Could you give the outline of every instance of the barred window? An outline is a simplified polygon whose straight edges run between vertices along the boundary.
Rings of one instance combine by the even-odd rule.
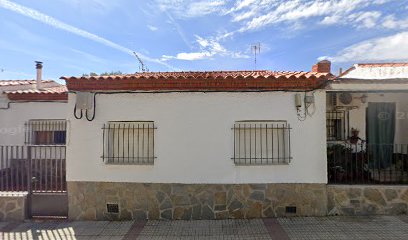
[[[156,129],[153,121],[111,121],[103,125],[103,159],[106,164],[134,164],[149,165],[154,164],[154,130]]]
[[[332,141],[339,141],[344,140],[347,138],[348,132],[347,134],[348,124],[348,112],[344,111],[329,111],[327,112],[326,113],[326,128],[327,140]]]
[[[285,121],[236,121],[233,128],[234,140],[234,153],[233,160],[236,165],[264,165],[287,164],[291,161],[290,137],[290,125]]]
[[[66,145],[66,138],[67,120],[46,120],[30,120],[26,122],[25,143],[31,145]]]

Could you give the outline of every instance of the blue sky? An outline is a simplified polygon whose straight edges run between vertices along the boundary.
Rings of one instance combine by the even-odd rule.
[[[81,75],[90,72],[121,71],[125,73],[139,72],[139,64],[131,52],[136,51],[151,71],[251,70],[255,69],[251,45],[260,42],[261,52],[257,59],[257,69],[280,70],[310,70],[312,65],[319,59],[327,58],[333,61],[333,72],[337,72],[339,67],[346,68],[357,62],[389,62],[408,61],[408,0],[241,0],[237,1],[223,0],[154,0],[150,1],[114,0],[0,0],[0,79],[29,79],[35,77],[34,60],[44,61],[44,78],[57,79],[61,76]]]

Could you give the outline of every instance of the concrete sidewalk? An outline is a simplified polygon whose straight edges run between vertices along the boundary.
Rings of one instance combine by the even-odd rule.
[[[296,218],[259,219],[247,220],[213,220],[179,221],[113,222],[104,221],[94,222],[77,221],[73,222],[67,221],[39,221],[16,223],[0,222],[0,239],[4,240],[37,239],[67,239],[71,240],[96,239],[283,239],[371,239],[408,239],[408,216],[378,216],[374,217],[318,217]]]

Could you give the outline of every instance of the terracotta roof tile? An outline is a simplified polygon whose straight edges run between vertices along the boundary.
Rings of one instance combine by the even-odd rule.
[[[60,77],[65,80],[70,91],[122,91],[129,90],[164,91],[168,90],[191,91],[219,91],[272,90],[308,90],[322,87],[323,83],[329,78],[333,76],[329,73],[300,72],[259,70],[257,71],[216,71],[194,72],[152,72],[107,76],[73,77]]]
[[[4,93],[9,94],[29,94],[27,93],[34,94],[56,94],[67,93],[67,87],[64,85],[60,85],[62,86],[46,88],[40,90],[36,89],[17,90],[11,91],[4,91]]]
[[[67,88],[64,84],[59,86],[46,88],[40,90],[34,89],[19,90],[5,91],[4,92],[8,97],[10,100],[19,101],[67,101],[68,99],[68,93]]]
[[[36,84],[36,80],[0,80],[0,86],[12,86],[25,85]],[[52,80],[43,80],[42,83],[48,83],[53,82]]]

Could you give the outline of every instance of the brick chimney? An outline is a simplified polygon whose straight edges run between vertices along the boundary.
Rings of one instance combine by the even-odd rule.
[[[38,61],[35,61],[36,65],[36,72],[37,70],[36,79],[36,86],[37,90],[41,90],[42,88],[42,66],[43,68],[42,62]]]
[[[331,71],[331,62],[327,60],[323,60],[321,61],[320,61],[314,65],[313,64],[312,71],[312,72],[323,73],[330,73]]]

